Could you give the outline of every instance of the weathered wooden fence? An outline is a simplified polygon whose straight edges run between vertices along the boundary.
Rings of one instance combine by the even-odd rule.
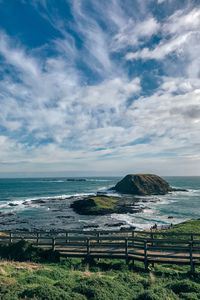
[[[94,258],[125,259],[127,263],[136,261],[140,261],[144,263],[145,269],[148,269],[148,265],[157,263],[166,264],[176,264],[189,265],[191,272],[194,272],[196,265],[200,264],[200,234],[193,234],[183,233],[177,234],[169,232],[126,231],[84,231],[70,230],[72,231],[54,232],[46,232],[42,231],[32,232],[26,232],[16,231],[10,232],[6,231],[0,232],[0,244],[4,244],[15,243],[20,240],[23,239],[38,247],[41,247],[45,249],[51,249],[59,251],[61,255],[67,257]]]

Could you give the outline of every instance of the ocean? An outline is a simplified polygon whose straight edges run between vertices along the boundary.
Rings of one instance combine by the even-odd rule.
[[[37,229],[52,230],[83,229],[116,229],[134,227],[138,229],[146,229],[156,223],[159,225],[175,224],[193,218],[200,218],[200,177],[165,177],[172,187],[188,189],[188,192],[173,192],[163,196],[156,196],[140,197],[139,206],[143,209],[140,213],[114,214],[103,216],[85,216],[76,214],[70,206],[74,200],[73,196],[80,197],[86,195],[93,195],[98,192],[107,192],[108,189],[116,184],[122,178],[118,177],[90,177],[82,178],[30,178],[0,179],[0,230],[14,229],[25,230],[33,230]]]

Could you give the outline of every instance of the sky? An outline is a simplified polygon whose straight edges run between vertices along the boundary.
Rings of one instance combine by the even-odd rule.
[[[45,175],[80,176],[122,175],[129,173],[154,173],[162,175],[200,175],[200,1],[183,0],[52,0],[0,0],[0,177]]]

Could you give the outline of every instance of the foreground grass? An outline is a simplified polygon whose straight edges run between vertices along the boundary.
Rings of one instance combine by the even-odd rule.
[[[188,272],[189,266],[183,266],[155,265],[154,268],[150,266],[149,272],[145,272],[143,264],[139,263],[127,266],[124,261],[116,260],[104,260],[92,261],[89,267],[87,263],[78,259],[66,259],[56,263],[47,263],[13,262],[4,260],[0,261],[0,300],[16,300],[23,299],[46,300],[161,300],[176,300],[180,299],[185,300],[195,300],[200,299],[200,268],[196,267],[196,274],[191,276]],[[170,230],[175,237],[179,232],[200,233],[200,220],[192,220],[175,226]],[[27,258],[26,253],[28,248],[23,249],[23,257]],[[17,257],[22,259],[18,248]],[[33,252],[33,258],[39,254]],[[13,251],[14,258],[16,253]]]
[[[195,277],[190,277],[187,273],[187,268],[172,269],[168,267],[158,266],[147,274],[143,270],[142,265],[138,264],[130,271],[123,261],[116,261],[102,260],[93,262],[90,268],[84,263],[77,259],[69,259],[56,264],[47,264],[25,263],[2,261],[0,263],[0,299],[7,300],[25,299],[52,300],[84,300],[88,299],[95,300],[132,300],[136,299],[141,300],[157,300],[162,298],[162,300],[189,299],[200,299],[200,273],[196,273]]]

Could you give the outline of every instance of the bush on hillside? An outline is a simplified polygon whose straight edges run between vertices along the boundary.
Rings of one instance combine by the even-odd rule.
[[[60,289],[60,288],[49,285],[43,285],[41,286],[34,287],[32,288],[28,288],[23,291],[20,296],[22,300],[23,299],[28,299],[47,300],[87,300],[85,297],[76,293],[68,293]]]
[[[184,279],[186,280],[176,281],[168,285],[168,289],[169,287],[173,292],[177,294],[184,293],[200,293],[200,284],[199,284],[188,279]]]
[[[5,245],[0,245],[0,258],[5,259],[17,261],[29,261],[40,262],[44,261],[53,262],[59,262],[60,258],[59,252],[51,250],[44,250],[40,248],[35,247],[26,241],[25,240],[21,240],[16,243]]]
[[[149,289],[140,294],[137,300],[161,300],[159,299],[166,300],[178,300],[178,297],[171,291],[160,286],[156,286]],[[133,299],[135,299],[134,297]]]

